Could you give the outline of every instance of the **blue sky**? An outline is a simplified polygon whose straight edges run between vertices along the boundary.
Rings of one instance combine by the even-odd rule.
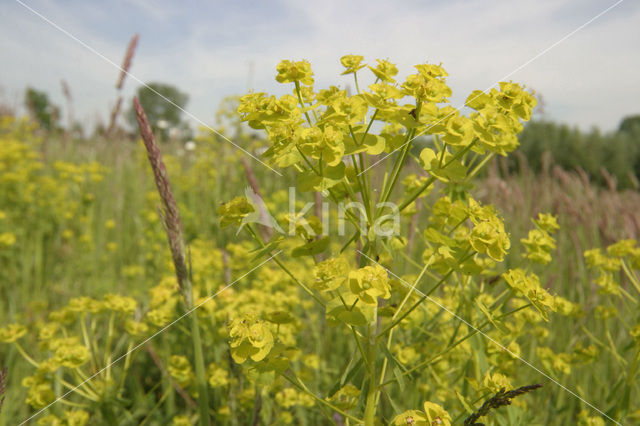
[[[168,1],[122,0],[95,2],[81,1],[21,0],[119,65],[132,34],[141,34],[131,73],[144,82],[158,81],[174,84],[191,96],[187,109],[201,120],[211,123],[220,100],[225,96],[245,93],[248,89],[280,93],[290,89],[275,82],[275,67],[280,59],[309,59],[316,76],[316,89],[338,83],[345,87],[352,80],[341,76],[340,56],[349,53],[361,54],[373,64],[376,58],[387,58],[398,64],[402,76],[412,73],[412,65],[425,62],[442,63],[449,72],[455,107],[474,89],[486,89],[617,1],[611,0],[496,1],[362,1],[344,2],[325,0],[319,2],[273,1]],[[640,55],[637,47],[640,41],[640,1],[625,0],[606,14],[507,78],[530,86],[543,96],[546,117],[588,129],[595,125],[606,131],[615,129],[623,115],[640,114]],[[47,91],[55,103],[64,105],[59,81],[64,78],[72,88],[76,118],[91,126],[98,120],[104,120],[116,98],[114,85],[120,71],[12,0],[0,1],[0,55],[4,59],[0,70],[0,102],[19,107],[26,85]],[[125,95],[131,95],[139,84],[129,78],[125,84]]]

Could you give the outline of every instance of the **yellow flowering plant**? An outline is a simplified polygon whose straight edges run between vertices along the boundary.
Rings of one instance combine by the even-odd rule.
[[[465,104],[475,112],[465,116],[446,103],[452,92],[446,82],[447,73],[442,65],[422,64],[401,83],[396,82],[397,67],[380,59],[376,67],[369,67],[376,80],[362,92],[357,77],[365,65],[363,56],[347,55],[341,59],[345,75],[353,75],[356,91],[353,95],[335,86],[315,92],[309,62],[282,61],[278,67],[277,82],[294,84],[292,94],[278,98],[261,92],[241,96],[238,111],[249,126],[266,132],[269,144],[263,156],[275,166],[292,170],[300,192],[317,191],[334,203],[360,202],[362,209],[344,214],[352,229],[336,236],[326,232],[314,239],[310,234],[277,236],[266,242],[246,218],[250,210],[227,207],[242,204],[238,199],[220,208],[221,224],[241,223],[260,246],[263,255],[283,249],[288,241],[303,237],[302,245],[290,253],[310,257],[315,261],[315,279],[307,282],[279,260],[275,260],[282,270],[324,309],[328,324],[346,326],[352,336],[360,361],[343,372],[361,391],[361,417],[339,410],[346,418],[372,426],[381,415],[381,395],[390,400],[389,386],[403,386],[405,374],[421,367],[438,368],[445,366],[427,361],[431,357],[410,357],[416,367],[404,366],[391,352],[403,350],[392,342],[394,338],[411,339],[411,324],[432,317],[448,317],[438,311],[444,305],[448,314],[459,311],[471,299],[481,296],[466,323],[485,320],[480,329],[491,323],[496,328],[488,333],[504,333],[506,317],[522,318],[527,309],[534,308],[547,320],[547,311],[555,309],[554,299],[540,285],[535,274],[515,269],[503,275],[510,287],[496,297],[482,294],[484,276],[504,260],[512,244],[501,217],[490,205],[483,205],[460,189],[481,171],[493,155],[505,155],[517,147],[516,134],[522,130],[522,122],[528,120],[536,101],[532,94],[513,82],[505,82],[488,92],[472,92]],[[393,267],[406,253],[401,234],[391,235],[379,231],[399,228],[379,225],[392,219],[385,207],[392,202],[397,214],[414,209],[418,202],[432,210],[424,228],[422,264],[417,264],[419,275],[407,278],[394,274]],[[551,234],[557,225],[551,215],[541,215],[528,239],[522,241],[532,262],[545,262],[555,246]],[[395,424],[412,417],[417,424],[448,424],[452,418],[438,405],[427,401],[423,413],[415,410],[396,416]],[[269,363],[268,351],[243,339],[237,322],[232,323],[232,348],[247,347],[235,361],[244,362],[251,352],[259,355],[255,362]],[[469,337],[456,340],[460,327],[437,322],[449,342],[441,347],[429,345],[435,353],[460,355]],[[401,181],[407,189],[402,194],[395,189],[411,158],[425,171],[420,178],[408,176]],[[387,170],[375,189],[373,167],[387,159]],[[309,391],[291,369],[281,375],[296,387]],[[314,395],[325,406],[337,411],[334,392],[326,400]],[[505,359],[494,357],[496,367],[507,371]],[[439,290],[440,308],[428,305]],[[435,201],[427,201],[426,194],[441,193]],[[419,140],[423,147],[417,156],[413,151]],[[427,145],[418,137],[422,135],[429,137]],[[351,252],[356,264],[344,255]],[[340,242],[340,235],[351,236]]]
[[[583,253],[591,282],[582,283],[555,270],[559,247],[573,253],[555,215],[541,213],[524,229],[516,230],[506,214],[472,188],[492,158],[509,154],[518,145],[516,136],[536,105],[533,94],[514,82],[504,82],[487,92],[471,92],[462,111],[451,105],[445,66],[420,63],[406,79],[389,59],[368,62],[360,55],[341,57],[344,81],[317,89],[309,61],[284,61],[276,67],[276,78],[289,92],[279,97],[254,92],[228,102],[222,132],[240,142],[284,176],[280,179],[267,168],[254,170],[215,133],[207,129],[195,139],[196,149],[166,143],[164,163],[175,192],[174,204],[167,209],[166,186],[154,191],[151,173],[139,174],[146,161],[141,145],[127,145],[112,169],[90,161],[70,162],[44,158],[29,122],[14,121],[0,132],[0,177],[6,189],[0,196],[0,257],[3,279],[11,284],[17,276],[28,297],[51,293],[50,303],[17,301],[0,326],[0,363],[10,363],[7,418],[50,424],[343,424],[445,425],[450,424],[603,424],[593,408],[604,404],[603,416],[634,423],[640,416],[635,410],[640,332],[636,311],[640,258],[635,240],[625,240]],[[589,401],[590,386],[612,382],[611,390],[590,408],[550,384],[530,394],[546,374]],[[182,221],[181,242],[174,220],[177,210]],[[6,288],[11,297],[20,286]],[[539,369],[529,371],[523,360]],[[116,194],[114,199],[92,195]]]

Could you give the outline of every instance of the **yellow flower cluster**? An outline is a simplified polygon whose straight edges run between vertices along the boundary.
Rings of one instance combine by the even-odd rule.
[[[396,416],[393,420],[393,425],[398,426],[451,426],[452,422],[451,416],[438,404],[427,401],[423,404],[423,411],[415,410],[408,410]]]
[[[240,318],[234,319],[229,326],[229,334],[232,340],[230,344],[232,356],[237,363],[244,363],[249,356],[253,361],[259,361],[263,359],[268,355],[272,348],[274,343],[274,339],[272,333],[264,322],[249,315],[245,315]]]

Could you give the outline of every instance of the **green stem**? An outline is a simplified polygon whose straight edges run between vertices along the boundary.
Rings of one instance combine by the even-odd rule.
[[[309,125],[309,126],[313,126],[309,116],[306,110],[306,108],[303,100],[301,94],[299,81],[295,81],[295,88],[298,99],[300,104],[304,111],[304,114]]]
[[[353,73],[354,77],[355,85],[357,93],[358,94],[360,94],[360,90],[359,88],[357,76],[357,72],[355,72]]]
[[[412,145],[411,143],[414,137],[415,132],[415,128],[408,132],[403,147],[400,157],[394,165],[388,184],[384,186],[380,201],[382,203],[387,202],[391,194],[396,183],[403,165],[406,159],[408,153]],[[418,99],[416,102],[415,116],[419,118],[422,105],[422,102]]]
[[[626,276],[627,276],[630,281],[639,293],[640,293],[640,282],[634,272],[628,267],[627,263],[623,260],[622,260],[621,264]]]
[[[365,206],[365,212],[367,216],[367,223],[370,223],[371,215],[370,207],[370,203],[368,199],[369,193],[366,183],[365,177],[360,175],[360,169],[358,165],[358,158],[352,153],[351,158],[354,166],[355,178],[359,186],[363,202]],[[351,135],[355,143],[357,143],[351,127],[350,128]],[[360,164],[364,165],[362,154],[360,154]]]
[[[28,362],[34,366],[34,367],[39,368],[39,363],[34,360],[31,356],[29,356],[19,343],[16,341],[14,344],[16,348],[23,358],[25,358]]]
[[[377,405],[376,403],[378,390],[379,390],[377,379],[376,370],[376,332],[375,328],[377,324],[377,318],[369,324],[367,335],[367,362],[370,366],[369,373],[368,388],[365,405],[364,420],[364,426],[375,426],[375,417]]]
[[[384,329],[378,336],[378,338],[382,337],[396,326],[414,310],[427,299],[429,298],[432,293],[436,290],[452,275],[455,270],[451,269],[442,277],[436,285],[435,285],[405,312],[397,319]],[[462,257],[457,261],[457,264],[461,264],[475,253],[464,253]]]
[[[94,369],[98,369],[98,362],[96,354],[93,347],[91,343],[85,321],[86,319],[86,315],[82,315],[79,319],[85,345],[89,350],[93,364]]]
[[[105,354],[106,376],[106,383],[108,383],[111,377],[111,360],[112,356],[111,351],[111,346],[113,342],[114,332],[115,317],[115,313],[113,310],[110,315],[108,329],[107,339],[105,347]]]
[[[324,301],[317,296],[313,291],[292,274],[288,268],[278,259],[274,256],[272,259],[280,268],[296,282],[300,287],[323,307],[326,305]],[[251,235],[262,247],[267,247],[263,240],[248,223],[245,227]]]
[[[201,339],[198,321],[198,317],[196,312],[191,312],[191,329],[195,360],[196,377],[198,393],[198,402],[200,414],[200,425],[206,426],[210,425],[208,386],[205,370]],[[193,307],[193,300],[191,280],[187,279],[185,282],[185,302],[189,312]]]
[[[476,139],[459,151],[454,154],[442,167],[443,168],[445,168],[461,157],[465,154],[477,143],[477,139]]]
[[[285,374],[280,375],[298,389],[306,393],[313,398],[319,403],[324,405],[348,419],[352,420],[358,424],[362,424],[363,421],[349,414],[345,411],[332,404],[326,400],[317,396],[306,387],[303,383],[299,383],[287,375]]]
[[[436,178],[432,175],[424,184],[413,192],[399,207],[399,211],[402,211],[406,208],[416,199],[431,185],[435,182]],[[443,169],[451,164],[471,149],[476,142],[474,141],[461,150],[455,153],[452,158],[447,161],[442,168]],[[474,170],[470,176],[474,175],[486,164],[483,160]],[[490,159],[490,156],[486,157]]]
[[[480,325],[473,327],[473,330],[453,343],[449,345],[443,350],[429,359],[418,364],[402,373],[402,376],[407,375],[428,365],[454,348],[479,332],[491,322],[487,320]],[[497,317],[498,320],[502,319],[531,306],[531,304],[527,304],[513,310]],[[395,378],[381,384],[381,386],[385,386],[396,381]]]
[[[362,144],[364,141],[377,115],[379,110],[377,109],[376,109],[373,114],[366,129],[360,142]]]
[[[422,186],[418,188],[399,206],[399,211],[403,211],[407,207],[414,201],[431,185],[435,182],[436,178],[431,176]]]
[[[444,143],[441,153],[441,155],[439,161],[438,167],[441,168],[442,166],[443,161],[446,153],[447,152],[446,147],[447,149],[447,145],[448,144]]]
[[[480,161],[474,168],[467,176],[466,180],[468,181],[470,180],[483,169],[486,164],[493,158],[494,154],[493,152],[492,152]]]
[[[321,171],[323,170],[320,170],[320,172],[316,171],[316,170],[306,156],[300,149],[298,145],[296,143],[296,148],[302,157],[303,159],[315,174],[319,176],[322,176]]]

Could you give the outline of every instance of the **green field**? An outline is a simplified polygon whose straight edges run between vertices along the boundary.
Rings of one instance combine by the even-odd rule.
[[[377,117],[407,130],[388,130],[364,126],[388,108],[370,99],[362,119],[334,124],[344,138],[358,134],[344,152],[329,142],[331,125],[362,106],[355,101],[329,100],[320,108],[303,110],[296,103],[316,103],[304,89],[279,103],[273,115],[299,113],[299,128],[322,127],[323,146],[314,142],[316,135],[303,133],[297,149],[260,155],[279,175],[209,130],[200,130],[194,145],[175,140],[158,142],[181,218],[178,223],[166,194],[158,191],[143,142],[125,135],[78,140],[38,129],[35,123],[5,115],[0,126],[0,339],[0,366],[7,369],[0,425],[29,424],[205,424],[205,415],[214,424],[249,425],[314,424],[459,424],[498,393],[536,384],[543,384],[476,420],[489,425],[569,425],[640,424],[638,367],[640,350],[640,249],[630,240],[640,238],[640,195],[635,191],[592,185],[585,174],[549,166],[536,174],[523,166],[515,175],[490,148],[475,151],[480,133],[460,142],[448,126],[403,148],[396,137],[406,141],[420,125],[420,107],[400,106]],[[382,217],[375,210],[374,196],[400,204],[399,235],[387,237],[359,232],[358,219],[347,213],[345,230],[338,230],[338,201],[362,201],[369,219]],[[283,230],[250,223],[237,232],[247,214],[260,212],[244,198],[249,188],[260,195],[267,210]],[[225,134],[253,155],[272,144],[265,131],[244,129]],[[309,227],[294,223],[290,236],[290,188],[294,188],[298,213],[308,202],[323,201],[306,212]],[[255,107],[253,119],[268,127],[279,120]],[[172,253],[166,234],[182,230]],[[176,252],[184,256],[185,271],[175,273]],[[315,236],[326,219],[326,236]],[[383,161],[360,175],[359,169]],[[345,164],[339,177],[330,175]]]

